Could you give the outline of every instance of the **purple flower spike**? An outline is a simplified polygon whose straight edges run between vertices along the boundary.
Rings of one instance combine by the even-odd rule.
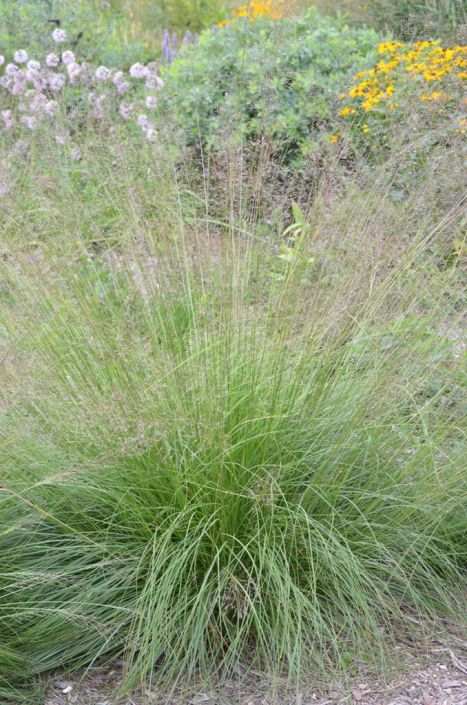
[[[168,29],[164,29],[163,35],[162,46],[162,50],[166,65],[171,63],[171,43],[170,34]]]

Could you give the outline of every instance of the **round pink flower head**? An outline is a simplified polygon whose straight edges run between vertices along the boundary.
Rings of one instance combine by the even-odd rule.
[[[131,77],[138,79],[140,79],[146,77],[147,73],[147,69],[140,63],[134,63],[130,68],[129,72]]]
[[[119,95],[123,95],[125,93],[130,89],[130,85],[127,81],[122,81],[116,84],[117,91]]]
[[[27,67],[28,71],[32,72],[36,72],[40,70],[40,62],[39,62],[35,60],[29,60],[27,63]]]
[[[26,126],[29,129],[33,130],[36,126],[36,120],[34,116],[30,116],[26,115],[27,116],[23,116],[20,118],[20,122]]]
[[[65,30],[58,28],[57,28],[53,30],[52,35],[53,40],[57,43],[62,43],[66,41],[67,36]]]
[[[60,91],[63,87],[65,83],[65,76],[62,74],[56,74],[49,77],[49,85],[50,89],[54,92],[56,92]]]
[[[154,128],[150,127],[145,130],[145,136],[148,142],[155,142],[157,139],[157,134]]]
[[[103,119],[105,115],[105,106],[104,104],[107,100],[108,96],[104,93],[96,97],[94,103],[93,116],[97,119]]]
[[[140,114],[137,119],[137,125],[144,129],[148,124],[149,122],[148,117],[144,114]]]
[[[155,109],[157,106],[157,98],[154,96],[147,96],[145,102],[147,108],[150,109]]]
[[[26,75],[28,80],[34,85],[35,89],[41,91],[45,89],[47,85],[47,79],[45,75],[43,75],[39,72],[28,71]]]
[[[54,68],[58,66],[60,60],[58,56],[54,53],[50,53],[46,56],[45,61],[47,65],[48,66]]]
[[[43,111],[45,108],[46,103],[47,105],[47,98],[43,93],[39,92],[35,94],[30,103],[30,111],[34,113],[38,113]]]
[[[14,118],[11,109],[1,110],[1,115],[4,125],[4,129],[8,130],[12,128],[14,124]]]
[[[152,89],[161,90],[164,84],[161,78],[157,76],[154,72],[151,72],[148,76],[145,85],[147,88]]]
[[[75,57],[74,53],[70,50],[65,50],[67,51],[62,52],[61,58],[63,63],[66,65],[70,64],[75,62]]]
[[[23,95],[25,91],[25,84],[26,74],[22,72],[18,72],[11,81],[11,86],[7,87],[12,95],[19,96]]]
[[[13,57],[16,64],[26,63],[28,60],[28,55],[26,51],[22,49],[20,49],[15,52]]]
[[[5,70],[5,74],[9,76],[13,76],[16,75],[19,71],[18,67],[14,64],[10,63],[6,66]]]
[[[56,101],[52,100],[50,100],[45,104],[44,109],[45,113],[51,116],[55,115],[57,111],[58,105]]]
[[[80,75],[81,71],[81,66],[77,63],[73,61],[74,62],[71,62],[66,65],[66,69],[71,82],[72,82]]]
[[[97,80],[105,81],[109,79],[110,75],[110,71],[107,67],[103,66],[99,66],[97,70],[95,72],[95,76]]]
[[[122,102],[121,102],[119,106],[119,112],[121,116],[124,120],[128,120],[131,116],[132,111],[133,109],[133,105],[131,104],[126,104]]]

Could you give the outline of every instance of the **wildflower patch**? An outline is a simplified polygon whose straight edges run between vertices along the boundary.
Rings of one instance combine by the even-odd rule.
[[[463,81],[467,78],[467,47],[459,45],[443,48],[438,41],[422,41],[412,44],[394,41],[379,43],[378,48],[379,61],[371,68],[356,73],[352,84],[347,93],[340,97],[346,102],[340,111],[340,117],[361,123],[361,131],[368,132],[362,126],[370,121],[374,124],[384,122],[389,111],[394,111],[399,116],[409,110],[412,114],[418,105],[430,111],[430,119],[436,111],[446,117],[446,107],[450,104],[458,104]],[[458,124],[450,124],[447,129],[458,131]]]
[[[158,73],[159,66],[154,62],[147,64],[137,62],[131,65],[127,72],[102,65],[96,67],[81,59],[70,49],[66,47],[67,35],[65,30],[54,29],[51,36],[53,50],[37,58],[30,58],[28,50],[20,48],[13,53],[12,61],[0,54],[0,136],[14,141],[24,137],[24,132],[30,133],[44,127],[55,137],[55,141],[59,146],[71,141],[79,126],[91,122],[99,123],[112,121],[116,116],[131,122],[140,129],[147,141],[154,142],[157,136],[155,123],[145,111],[155,112],[158,104],[158,94],[164,84]]]

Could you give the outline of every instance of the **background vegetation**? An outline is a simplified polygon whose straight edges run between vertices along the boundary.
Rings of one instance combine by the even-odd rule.
[[[141,684],[168,689],[183,681],[187,687],[254,667],[298,685],[303,677],[341,676],[351,667],[384,666],[397,634],[443,633],[445,616],[461,622],[465,584],[465,344],[463,340],[465,233],[463,182],[466,49],[460,42],[463,7],[438,2],[429,14],[415,3],[372,4],[365,10],[350,2],[348,17],[336,16],[330,3],[320,10],[255,1],[240,7],[174,1],[165,3],[1,3],[0,88],[0,555],[0,701],[37,703],[44,699],[42,679],[58,669],[103,668],[119,656],[125,664],[122,692]]]

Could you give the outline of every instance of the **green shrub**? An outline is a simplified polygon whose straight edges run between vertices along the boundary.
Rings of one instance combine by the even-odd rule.
[[[220,148],[225,144],[226,132],[235,132],[238,140],[256,141],[266,137],[273,149],[288,161],[313,151],[323,131],[329,128],[334,106],[338,95],[356,69],[374,59],[378,35],[371,29],[350,29],[343,21],[320,17],[313,9],[304,16],[299,18],[285,18],[278,23],[273,20],[237,21],[217,31],[208,31],[202,35],[199,47],[186,49],[164,73],[165,85],[165,104],[175,123],[181,130],[190,144]]]

